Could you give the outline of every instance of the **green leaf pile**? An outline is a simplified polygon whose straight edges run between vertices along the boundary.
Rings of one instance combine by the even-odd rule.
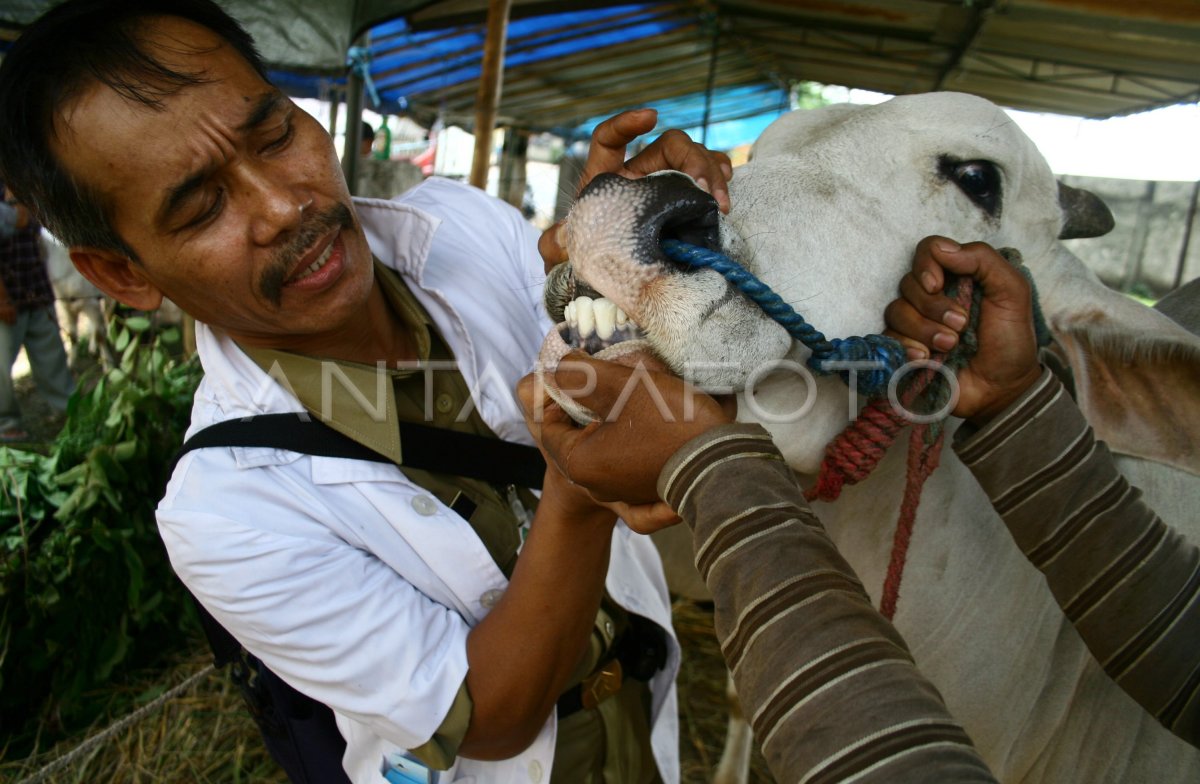
[[[201,370],[196,360],[179,360],[180,331],[171,327],[155,334],[145,317],[130,317],[109,327],[120,361],[89,390],[77,392],[70,401],[66,423],[46,455],[0,447],[0,722],[0,742],[19,752],[35,727],[67,729],[90,721],[101,708],[95,695],[117,670],[148,664],[177,647],[193,621],[185,594],[173,575],[157,533],[154,510],[164,488],[166,466],[180,444]]]

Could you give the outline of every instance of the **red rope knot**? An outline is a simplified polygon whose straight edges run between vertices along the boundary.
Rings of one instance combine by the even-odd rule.
[[[910,420],[884,397],[869,402],[854,420],[828,445],[815,484],[805,492],[806,500],[836,501],[844,486],[855,484],[868,476]],[[944,432],[942,422],[913,425],[909,438],[905,491],[901,504],[880,605],[881,613],[889,619],[893,619],[898,600],[900,584],[924,483],[939,464]],[[957,348],[949,353],[934,353],[930,359],[938,365],[918,369],[902,380],[897,396],[902,408],[910,412],[921,399],[927,403],[942,398],[944,390],[935,383],[940,377],[938,366],[961,367],[969,359],[964,350],[965,345],[974,346],[973,333],[979,317],[971,278],[960,278],[952,294],[957,304],[970,313],[969,326]]]

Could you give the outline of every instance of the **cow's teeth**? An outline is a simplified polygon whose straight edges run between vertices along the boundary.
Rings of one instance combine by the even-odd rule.
[[[562,313],[565,328],[559,331],[563,339],[571,346],[593,354],[603,349],[624,341],[643,337],[641,330],[635,322],[611,300],[602,297],[596,298],[581,296],[565,304]]]
[[[591,335],[595,330],[596,320],[595,322],[594,301],[589,297],[583,296],[574,300],[579,335],[585,338]]]
[[[595,301],[593,309],[595,320],[596,334],[603,340],[609,340],[613,335],[615,331],[617,307],[612,301],[605,298],[601,298]]]

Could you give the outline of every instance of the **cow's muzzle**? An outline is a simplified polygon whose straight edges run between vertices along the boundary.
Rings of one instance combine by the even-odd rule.
[[[684,267],[666,258],[661,249],[662,240],[672,239],[713,250],[719,249],[719,208],[715,199],[697,186],[691,178],[679,172],[667,172],[633,180],[623,178],[613,174],[600,174],[593,179],[580,195],[581,200],[593,192],[610,189],[629,191],[628,197],[636,200],[638,212],[634,227],[635,256],[639,262]]]

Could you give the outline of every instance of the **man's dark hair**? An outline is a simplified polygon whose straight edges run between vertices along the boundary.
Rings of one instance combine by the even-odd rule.
[[[373,140],[375,136],[375,131],[368,121],[362,120],[360,127],[360,141],[366,141]]]
[[[55,134],[55,118],[64,106],[94,83],[103,83],[128,100],[156,109],[162,107],[162,99],[184,88],[205,82],[203,73],[184,72],[167,67],[147,48],[143,33],[147,17],[176,16],[207,28],[237,51],[265,81],[266,72],[252,39],[242,26],[211,0],[70,0],[48,11],[22,33],[0,65],[0,174],[17,199],[33,210],[43,224],[67,246],[80,245],[112,250],[136,260],[136,256],[112,227],[109,204],[92,188],[70,176],[53,152],[51,142]]]

